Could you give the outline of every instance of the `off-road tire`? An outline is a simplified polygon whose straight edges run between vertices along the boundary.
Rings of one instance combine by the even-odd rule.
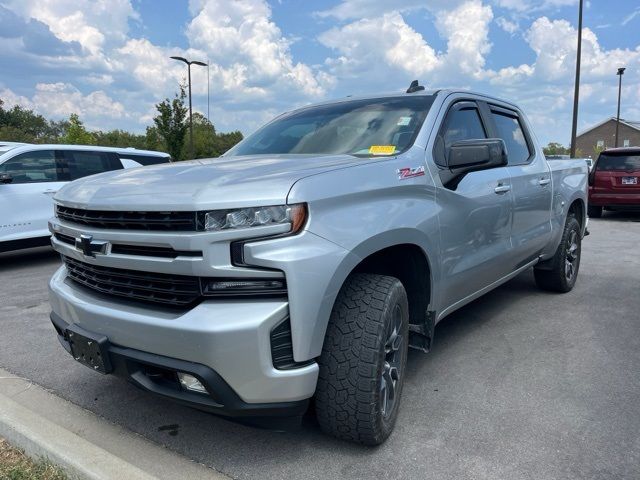
[[[581,250],[581,228],[577,219],[573,216],[569,216],[566,221],[564,229],[560,243],[553,257],[534,269],[534,275],[537,286],[544,290],[565,293],[572,290],[577,279],[580,264]],[[572,274],[569,278],[568,271],[569,267],[568,263],[572,264]]]
[[[603,207],[601,206],[588,206],[588,216],[592,218],[601,218],[603,213]]]
[[[400,281],[394,277],[372,274],[352,274],[346,281],[337,298],[330,319],[319,364],[320,368],[315,400],[317,418],[323,431],[339,438],[367,445],[380,445],[392,432],[397,416],[406,368],[409,316],[406,291]],[[390,381],[389,366],[398,363],[396,386],[388,391],[395,391],[393,403],[385,402],[383,388],[387,383],[383,376]],[[398,329],[399,347],[392,351],[394,361],[390,361],[389,333]]]

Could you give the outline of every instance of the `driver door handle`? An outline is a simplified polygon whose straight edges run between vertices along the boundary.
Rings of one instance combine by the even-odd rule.
[[[499,184],[496,188],[495,186],[494,192],[497,194],[503,194],[508,192],[511,190],[511,186],[509,185],[505,185]]]

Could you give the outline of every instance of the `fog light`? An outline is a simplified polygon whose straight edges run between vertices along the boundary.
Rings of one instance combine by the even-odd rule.
[[[178,371],[177,375],[181,385],[187,390],[201,393],[208,394],[208,393],[205,387],[197,378],[192,375]]]

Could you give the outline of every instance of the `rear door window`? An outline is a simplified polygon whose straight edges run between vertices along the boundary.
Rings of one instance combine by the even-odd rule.
[[[520,165],[528,163],[532,153],[527,142],[523,129],[518,116],[505,113],[501,111],[492,111],[491,113],[496,127],[498,135],[505,143],[507,150],[509,165]]]
[[[611,155],[601,154],[597,162],[597,171],[619,171],[623,172],[626,171],[630,172],[635,171],[640,171],[640,154],[634,155]]]
[[[95,151],[65,151],[65,164],[69,179],[73,180],[100,173],[113,170],[122,169],[122,165],[115,153]]]
[[[11,175],[13,179],[12,184],[40,183],[55,182],[60,181],[56,166],[55,153],[53,150],[39,150],[20,154],[8,160],[0,165],[0,173],[6,173]]]

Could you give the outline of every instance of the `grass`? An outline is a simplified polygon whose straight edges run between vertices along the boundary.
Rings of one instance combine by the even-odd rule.
[[[7,442],[0,437],[0,480],[67,480],[67,476],[63,473],[61,469],[45,461],[34,461],[27,456],[20,450],[13,447]]]

